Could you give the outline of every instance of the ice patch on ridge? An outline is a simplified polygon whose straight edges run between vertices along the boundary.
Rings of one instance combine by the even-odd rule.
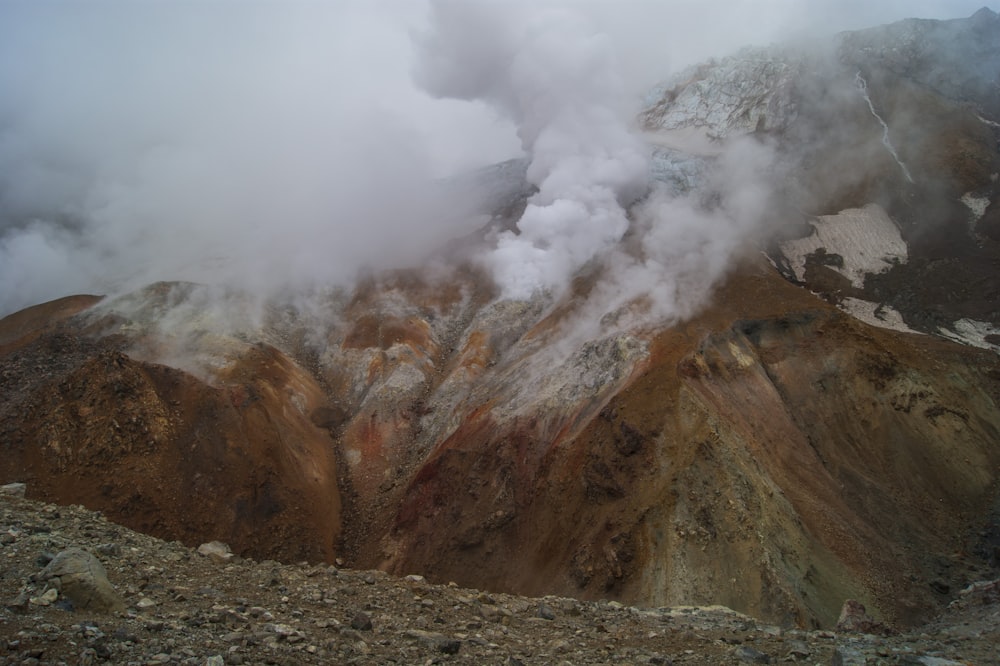
[[[1000,328],[990,323],[964,318],[955,321],[951,330],[943,328],[938,329],[939,333],[944,337],[960,343],[994,351],[1000,354],[1000,345],[985,340],[987,336],[1000,336]]]
[[[804,281],[807,257],[820,249],[825,249],[826,253],[840,255],[843,260],[843,265],[830,267],[849,279],[854,287],[863,289],[866,275],[884,272],[897,263],[906,263],[908,256],[907,247],[896,224],[882,207],[876,204],[869,204],[859,209],[846,209],[835,215],[821,216],[810,222],[814,231],[810,236],[781,243],[781,250],[788,260],[798,280]]]
[[[857,319],[873,326],[902,332],[919,333],[907,326],[899,312],[889,306],[846,296],[839,304],[840,309]]]

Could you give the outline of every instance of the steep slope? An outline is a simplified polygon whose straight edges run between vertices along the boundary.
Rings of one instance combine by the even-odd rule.
[[[408,486],[395,521],[386,564],[396,572],[420,571],[437,578],[533,593],[545,590],[597,598],[611,595],[652,604],[716,601],[786,623],[833,623],[843,598],[860,597],[894,621],[912,622],[970,574],[968,566],[982,559],[954,560],[954,554],[975,546],[968,535],[988,513],[997,489],[1000,367],[995,356],[929,338],[881,331],[846,317],[760,267],[747,267],[721,287],[715,306],[687,324],[653,334],[628,380],[609,392],[537,406],[511,422],[499,397],[468,415],[458,430],[435,448]],[[489,394],[502,397],[504,385],[494,386]]]
[[[310,422],[307,415],[324,397],[316,382],[279,351],[265,344],[241,345],[231,364],[220,373],[220,383],[212,386],[181,370],[139,360],[124,353],[125,341],[120,335],[95,338],[71,322],[55,323],[72,301],[36,307],[33,330],[14,330],[17,318],[3,319],[0,332],[16,350],[4,355],[0,384],[4,397],[0,407],[4,449],[0,476],[30,480],[39,496],[63,503],[80,503],[109,513],[136,529],[190,543],[211,537],[227,541],[242,551],[264,553],[285,559],[331,559],[337,549],[341,520],[335,456],[328,436]],[[164,287],[154,287],[146,295],[152,298]]]

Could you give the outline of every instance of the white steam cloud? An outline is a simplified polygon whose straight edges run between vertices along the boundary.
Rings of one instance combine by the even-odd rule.
[[[650,193],[650,151],[635,131],[630,109],[622,106],[623,85],[609,37],[596,31],[584,17],[567,7],[555,9],[528,4],[434,0],[431,29],[419,37],[418,81],[432,94],[487,102],[514,122],[530,162],[526,177],[537,189],[517,223],[518,232],[502,231],[486,261],[506,298],[527,299],[542,291],[559,297],[579,270],[590,262],[603,268],[600,280],[591,293],[583,319],[591,324],[610,312],[615,326],[653,320],[674,320],[690,315],[729,267],[731,257],[764,218],[770,151],[753,141],[732,142],[715,161],[714,197],[708,203],[704,192],[678,198],[659,187]],[[618,247],[630,226],[636,239],[631,248]],[[591,328],[585,335],[598,335],[600,330],[577,321],[574,329]],[[629,206],[648,194],[645,201],[635,207],[629,220]],[[628,306],[641,300],[643,305],[633,312]]]
[[[517,3],[470,3],[459,0],[434,1],[432,28],[420,41],[422,58],[418,59],[417,78],[431,94],[488,102],[516,124],[519,138],[530,159],[526,179],[538,189],[517,224],[519,232],[503,231],[489,262],[505,298],[526,299],[537,291],[558,290],[585,263],[617,244],[629,226],[624,206],[645,192],[649,170],[647,149],[629,130],[622,104],[624,93],[608,36],[597,33],[581,16],[566,9],[531,10]]]
[[[444,171],[497,161],[518,150],[509,129],[474,109],[434,102],[410,83],[408,16],[375,12],[374,5],[273,3],[13,2],[0,4],[0,313],[70,293],[126,291],[156,280],[184,280],[233,285],[259,291],[296,290],[351,281],[359,270],[411,264],[466,229],[452,202],[439,199],[434,179]],[[456,133],[432,144],[424,135],[442,136],[438,124],[449,123]],[[458,134],[477,136],[474,145],[458,141]]]
[[[803,4],[797,0],[723,1],[706,10],[700,1],[539,0],[535,2],[388,0],[169,3],[122,0],[6,0],[0,4],[0,316],[30,304],[78,292],[123,292],[156,280],[193,280],[270,292],[349,282],[361,269],[410,265],[475,224],[436,188],[434,179],[531,151],[530,179],[539,189],[515,234],[500,237],[490,265],[508,295],[522,296],[539,286],[558,291],[576,270],[589,262],[645,268],[666,262],[687,245],[702,246],[721,229],[745,229],[735,191],[761,192],[758,184],[735,184],[714,211],[656,194],[628,221],[623,206],[643,190],[648,170],[644,146],[628,131],[642,89],[694,60],[786,36],[794,29],[821,23],[824,30],[854,28],[915,15],[930,17],[970,15],[980,3],[963,0],[891,0],[873,5],[847,0]],[[616,250],[629,225],[642,232],[641,251]],[[608,304],[634,292],[628,280],[607,280]],[[413,84],[414,67],[422,85],[436,94],[480,103],[433,99]],[[720,225],[693,223],[707,216]]]

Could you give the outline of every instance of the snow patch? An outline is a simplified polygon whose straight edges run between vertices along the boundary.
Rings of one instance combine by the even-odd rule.
[[[1000,128],[1000,123],[993,121],[982,116],[977,114],[977,118],[982,122],[992,127]]]
[[[785,242],[781,246],[782,253],[786,256],[798,280],[804,280],[807,256],[822,248],[829,254],[840,255],[843,260],[842,266],[830,266],[834,270],[848,278],[854,287],[863,288],[866,276],[886,271],[897,263],[906,263],[908,256],[907,248],[898,228],[883,208],[876,204],[869,204],[859,209],[846,209],[835,215],[821,216],[810,222],[814,230],[810,236]]]
[[[900,313],[889,306],[859,299],[847,297],[843,299],[839,305],[840,309],[854,317],[870,325],[901,332],[918,333],[906,325]]]
[[[975,226],[984,215],[990,203],[990,199],[986,197],[977,197],[971,191],[961,196],[960,201],[968,207],[971,212],[970,223],[970,229],[974,230]]]
[[[985,339],[988,335],[1000,336],[1000,328],[990,323],[969,319],[960,319],[954,322],[953,329],[938,328],[940,335],[957,342],[1000,353],[1000,345],[994,344]]]

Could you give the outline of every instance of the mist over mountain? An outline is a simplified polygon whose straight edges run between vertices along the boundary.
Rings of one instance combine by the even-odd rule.
[[[289,5],[4,5],[0,93],[0,312],[0,480],[25,482],[34,498],[85,505],[159,537],[194,543],[218,538],[255,559],[333,561],[488,589],[662,605],[719,603],[787,627],[832,627],[846,598],[858,600],[890,628],[925,622],[971,581],[1000,576],[1000,18],[993,9],[927,2],[925,18],[899,20],[914,4],[722,4],[709,17],[694,3],[459,2]],[[11,55],[36,51],[34,65],[15,67]]]
[[[77,291],[122,292],[156,280],[181,279],[248,287],[256,292],[350,283],[363,268],[415,265],[446,239],[475,229],[468,216],[447,214],[458,202],[436,200],[431,180],[509,157],[534,147],[516,139],[511,99],[494,106],[432,99],[415,86],[410,75],[421,58],[412,35],[433,35],[435,18],[457,10],[498,16],[486,32],[491,39],[522,40],[531,26],[538,47],[563,48],[571,29],[584,41],[602,42],[598,80],[582,75],[596,60],[574,62],[581,76],[574,81],[544,52],[522,51],[523,69],[550,77],[516,93],[531,96],[547,90],[551,102],[603,110],[602,128],[616,127],[624,144],[642,92],[673,69],[744,44],[783,38],[797,29],[865,26],[918,11],[912,3],[881,3],[875,8],[832,2],[804,9],[793,2],[721,5],[708,17],[698,3],[631,3],[623,8],[602,3],[418,3],[384,0],[374,3],[208,3],[169,7],[155,3],[3,3],[0,32],[0,313]],[[619,212],[575,244],[559,244],[564,261],[546,255],[533,270],[555,272],[560,284],[594,252],[620,236],[625,225]],[[527,242],[503,241],[512,258],[495,269],[520,275]],[[581,146],[551,147],[556,138],[550,126],[546,146],[537,146],[536,171],[541,169],[541,151],[578,152]],[[960,14],[961,5],[926,2],[921,15]],[[497,91],[508,74],[489,71],[483,80]],[[629,181],[645,178],[636,155]],[[457,63],[471,74],[476,59]],[[549,240],[541,230],[533,251]]]

